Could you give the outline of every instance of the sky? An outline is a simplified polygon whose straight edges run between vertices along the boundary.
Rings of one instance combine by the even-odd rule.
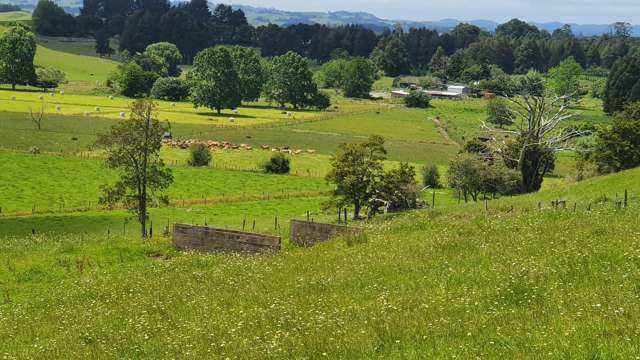
[[[640,0],[436,0],[309,0],[305,1],[297,0],[237,0],[236,4],[249,5],[259,7],[273,7],[281,10],[298,11],[361,11],[368,12],[385,19],[427,21],[454,18],[460,20],[472,20],[481,19],[503,22],[513,18],[519,18],[526,21],[541,22],[557,21],[569,23],[590,24],[610,24],[617,21],[623,21],[635,24],[640,24]]]

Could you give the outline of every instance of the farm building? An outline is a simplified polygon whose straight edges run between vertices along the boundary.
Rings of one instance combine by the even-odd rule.
[[[391,92],[391,96],[395,98],[405,97],[409,95],[409,93],[408,91],[400,90],[395,90]]]
[[[447,88],[447,92],[452,93],[454,93],[462,95],[468,95],[470,94],[470,90],[468,87],[460,85],[448,85]]]

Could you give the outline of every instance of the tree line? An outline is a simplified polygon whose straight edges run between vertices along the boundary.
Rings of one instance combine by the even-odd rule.
[[[166,0],[84,0],[80,14],[75,19],[51,0],[40,0],[34,12],[34,29],[39,34],[55,36],[86,35],[94,36],[98,42],[97,51],[106,56],[115,50],[109,47],[109,38],[119,37],[119,51],[127,51],[132,54],[144,51],[149,44],[160,42],[170,42],[176,45],[184,57],[184,63],[191,63],[197,53],[206,48],[218,45],[237,45],[258,47],[264,57],[279,56],[291,51],[320,62],[331,60],[331,53],[339,49],[354,57],[370,57],[378,67],[390,75],[435,73],[440,78],[477,80],[488,77],[492,64],[506,73],[525,73],[532,69],[543,72],[558,65],[564,58],[573,57],[583,68],[596,67],[611,68],[618,59],[637,51],[639,42],[631,36],[631,26],[625,23],[614,23],[611,33],[596,37],[581,37],[574,34],[569,24],[551,33],[517,19],[499,25],[494,33],[487,32],[476,26],[464,23],[445,33],[423,28],[413,28],[406,31],[400,27],[377,34],[363,26],[353,25],[331,27],[323,25],[297,24],[284,27],[272,24],[255,28],[249,24],[243,11],[221,3],[211,10],[206,0],[172,3]]]

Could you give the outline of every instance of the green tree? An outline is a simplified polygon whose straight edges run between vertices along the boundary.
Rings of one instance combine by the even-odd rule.
[[[421,91],[412,91],[404,98],[405,106],[409,108],[429,108],[431,99],[429,95]]]
[[[360,143],[342,144],[339,148],[338,152],[331,160],[332,169],[326,177],[327,181],[333,183],[336,187],[332,194],[340,207],[349,205],[353,206],[354,219],[359,219],[362,208],[372,199],[383,174],[383,162],[386,158],[386,151],[383,138],[378,136],[372,136],[366,143]]]
[[[97,144],[106,149],[106,164],[108,168],[118,170],[120,174],[119,180],[112,186],[102,185],[103,194],[100,200],[101,204],[110,205],[121,202],[136,214],[141,227],[140,232],[142,240],[147,239],[148,204],[156,198],[164,201],[168,199],[160,194],[170,186],[173,181],[171,170],[166,167],[160,155],[163,135],[166,130],[157,119],[156,104],[147,100],[138,100],[131,105],[131,117],[115,125],[107,132],[98,136]]]
[[[440,180],[441,176],[437,166],[434,164],[429,165],[425,165],[422,170],[423,183],[424,187],[426,187],[434,189],[442,187]]]
[[[9,83],[15,91],[16,85],[25,85],[31,83],[35,78],[34,58],[36,51],[36,41],[35,36],[25,25],[17,25],[9,28],[0,35],[0,83]]]
[[[624,109],[624,106],[628,103],[640,100],[640,56],[627,56],[616,62],[609,74],[605,90],[604,109],[608,114],[613,114]]]
[[[429,64],[429,68],[434,72],[443,72],[447,69],[448,59],[443,48],[439,46],[431,59]]]
[[[184,101],[190,94],[190,90],[189,83],[181,78],[173,77],[167,77],[165,78],[159,78],[154,84],[150,92],[151,97],[162,100],[173,101]]]
[[[381,39],[377,47],[371,52],[371,60],[389,76],[398,76],[409,72],[409,56],[405,44],[399,36],[395,34],[394,35]]]
[[[518,73],[526,73],[531,70],[541,70],[541,57],[540,48],[537,42],[533,39],[528,38],[524,40],[520,46],[515,50],[515,71]]]
[[[461,153],[449,162],[449,168],[447,172],[447,180],[450,187],[459,191],[460,191],[466,202],[469,195],[476,202],[482,189],[482,173],[487,165],[485,162],[476,155],[468,153]]]
[[[538,191],[541,187],[545,176],[553,172],[555,168],[555,153],[553,148],[543,141],[537,141],[535,135],[530,134],[517,137],[506,142],[501,150],[501,154],[505,165],[510,169],[519,171],[521,175],[521,193],[528,193]]]
[[[276,153],[271,156],[269,160],[265,161],[261,166],[265,173],[276,174],[288,174],[290,171],[290,159],[282,153]]]
[[[233,58],[236,70],[240,80],[240,85],[242,96],[242,100],[247,102],[256,101],[259,99],[268,76],[267,72],[257,51],[253,49],[242,47],[233,47],[231,50],[231,54]]]
[[[416,209],[420,192],[415,179],[415,168],[407,163],[401,162],[398,168],[389,170],[384,173],[376,187],[374,196],[370,201],[368,218],[378,212],[378,205],[385,205],[387,211],[392,212],[405,211],[411,209]]]
[[[145,71],[137,62],[132,61],[121,64],[111,77],[111,82],[115,84],[118,92],[127,97],[137,98],[138,97],[144,97],[149,95],[154,83],[158,79],[158,75],[156,73],[149,71]]]
[[[323,64],[319,71],[315,74],[315,78],[319,85],[324,88],[328,88],[343,89],[347,65],[349,64],[350,60],[349,58],[339,57],[340,58],[333,59]]]
[[[597,135],[596,144],[592,156],[593,160],[597,164],[599,171],[604,173],[620,171],[640,166],[640,102],[635,102],[627,105],[623,111],[619,112],[614,116],[612,125],[600,130]]]
[[[312,102],[312,106],[321,111],[328,109],[331,105],[331,100],[330,96],[323,92],[319,91],[313,96]]]
[[[183,57],[176,45],[168,42],[159,42],[147,46],[144,54],[149,57],[154,59],[162,65],[162,72],[158,75],[165,76],[176,77],[180,75],[181,71],[178,66],[182,61]]]
[[[101,28],[95,32],[95,37],[96,43],[95,48],[96,52],[100,57],[107,56],[111,56],[116,51],[111,47],[109,34],[107,29]]]
[[[496,98],[488,101],[486,110],[487,112],[487,121],[492,124],[496,125],[501,129],[505,126],[511,125],[513,122],[513,114],[510,108],[507,100],[503,98]]]
[[[317,86],[313,79],[313,74],[309,68],[309,64],[307,59],[296,53],[289,52],[284,55],[275,57],[272,61],[270,68],[270,76],[265,87],[267,96],[270,101],[274,101],[283,107],[288,103],[292,105],[295,109],[308,107],[314,105],[314,100],[318,93]]]
[[[56,88],[61,84],[65,82],[66,77],[64,72],[60,70],[52,68],[37,68],[36,71],[36,80],[34,85],[40,88],[44,91],[49,89]]]
[[[369,60],[361,58],[353,58],[346,65],[342,82],[342,86],[345,96],[353,98],[369,98],[372,87],[376,79],[376,75],[377,71],[374,64]]]
[[[580,86],[580,82],[579,78],[583,71],[582,67],[580,65],[573,57],[569,57],[561,62],[559,66],[552,68],[549,72],[549,87],[557,96],[564,97],[567,99],[573,99],[579,97]]]
[[[198,143],[191,145],[190,150],[190,156],[188,161],[188,165],[194,167],[208,167],[212,159],[212,155],[210,149],[204,144]]]
[[[233,59],[228,49],[223,47],[207,48],[199,53],[195,59],[193,69],[189,74],[189,78],[192,83],[192,94],[194,105],[197,107],[204,106],[216,110],[220,116],[222,109],[233,109],[239,106],[242,100],[242,95],[240,87],[240,79],[234,65]]]
[[[73,16],[65,12],[63,8],[57,5],[54,1],[48,0],[40,0],[32,13],[32,23],[33,29],[37,34],[49,36],[70,36],[74,34],[76,26],[75,20]]]
[[[497,164],[486,161],[476,154],[468,153],[464,152],[457,155],[449,164],[449,169],[447,175],[449,185],[454,189],[458,190],[466,202],[470,196],[473,201],[478,201],[480,194],[502,194],[509,195],[515,193],[519,190],[519,174],[512,170],[507,169],[501,164]]]

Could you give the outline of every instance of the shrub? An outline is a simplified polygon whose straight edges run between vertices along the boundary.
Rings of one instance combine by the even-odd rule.
[[[290,171],[290,161],[288,157],[281,153],[274,153],[268,161],[264,162],[262,165],[263,170],[267,173],[276,174],[288,174]]]
[[[319,110],[325,110],[331,106],[331,102],[330,98],[327,94],[320,92],[318,92],[313,98],[313,106]]]
[[[462,151],[473,154],[482,155],[490,155],[491,150],[487,143],[477,138],[472,139],[467,141],[463,146]]]
[[[491,123],[496,125],[502,129],[504,126],[508,126],[513,124],[513,113],[509,107],[508,101],[502,98],[496,98],[489,101],[486,109],[487,117],[487,121]]]
[[[619,112],[614,116],[612,125],[602,129],[598,132],[595,145],[592,156],[594,161],[597,165],[600,172],[605,173],[616,172],[640,166],[640,102],[627,104],[623,111]]]
[[[52,88],[57,88],[60,84],[64,83],[66,78],[65,73],[59,70],[52,68],[37,68],[36,71],[36,80],[33,85],[42,89],[45,91]]]
[[[196,167],[204,167],[209,165],[212,159],[212,155],[211,152],[207,146],[203,144],[193,144],[190,148],[190,157],[188,161],[188,165]]]
[[[431,188],[439,188],[441,187],[439,170],[435,164],[434,164],[424,166],[422,171],[423,177],[423,186]]]
[[[147,96],[158,77],[154,72],[146,71],[138,64],[134,62],[128,62],[130,63],[121,64],[115,72],[111,76],[108,83],[115,85],[119,93],[125,96],[134,98]]]
[[[411,108],[429,108],[431,99],[426,93],[419,91],[413,91],[404,98],[405,106]]]
[[[183,101],[190,95],[190,89],[188,83],[182,79],[174,77],[167,77],[165,78],[159,78],[154,84],[151,91],[151,96],[157,99],[171,101]]]

